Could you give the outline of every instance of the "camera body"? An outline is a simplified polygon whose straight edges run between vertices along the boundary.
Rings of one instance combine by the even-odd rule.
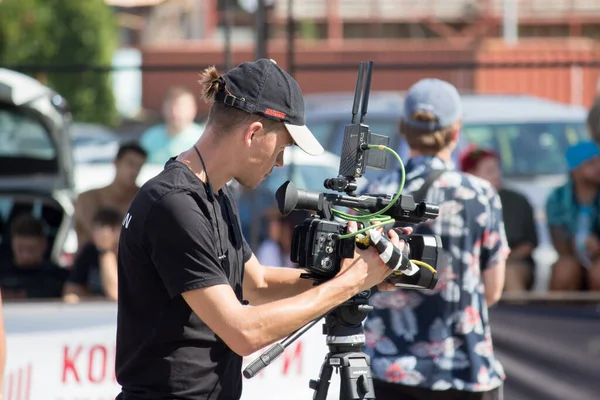
[[[340,235],[347,233],[347,225],[334,221],[323,219],[316,215],[306,219],[301,225],[294,226],[291,248],[291,261],[308,272],[307,277],[319,282],[325,281],[332,278],[340,271],[342,259],[354,257],[355,246],[364,247],[353,238],[338,239]],[[414,234],[412,235],[399,235],[399,238],[405,242],[405,252],[410,254],[410,258],[420,260],[434,267],[437,263],[442,245],[439,235],[426,235]],[[392,274],[385,281],[402,288],[433,289],[438,281],[437,274],[426,268],[420,268],[416,274],[410,276],[403,274]]]
[[[331,221],[319,218],[317,215],[306,219],[301,225],[294,227],[292,238],[291,251],[291,261],[298,264],[299,267],[303,268],[320,280],[326,280],[334,276],[339,272],[342,258],[351,258],[354,256],[355,242],[353,238],[343,239],[335,239],[340,235],[346,233],[346,226],[335,221]]]

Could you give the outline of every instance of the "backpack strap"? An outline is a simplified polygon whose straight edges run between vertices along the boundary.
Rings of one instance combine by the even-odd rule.
[[[421,187],[415,192],[411,194],[416,202],[424,201],[427,195],[428,190],[437,179],[446,171],[441,169],[437,170],[434,170],[429,173],[425,181]]]

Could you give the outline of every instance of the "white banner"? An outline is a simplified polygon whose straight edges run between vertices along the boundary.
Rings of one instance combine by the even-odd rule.
[[[114,371],[115,347],[115,322],[91,327],[73,327],[82,314],[81,306],[67,307],[56,305],[48,315],[48,305],[44,305],[38,314],[34,303],[18,308],[28,307],[30,312],[11,312],[11,304],[4,306],[7,331],[7,360],[4,393],[4,400],[113,400],[118,393],[120,388],[116,381]],[[299,400],[312,399],[314,391],[308,387],[310,379],[317,379],[325,356],[328,351],[320,322],[288,347],[281,356],[252,379],[243,378],[243,399],[274,399]],[[328,393],[328,399],[339,399],[339,377],[334,373]],[[89,310],[85,310],[86,320],[81,322],[85,325],[94,320],[92,312],[99,309],[97,305]],[[97,312],[106,319],[107,310],[111,316],[113,305],[102,305],[103,309]],[[259,356],[258,353],[244,359],[244,367]],[[43,313],[48,321],[36,317]]]

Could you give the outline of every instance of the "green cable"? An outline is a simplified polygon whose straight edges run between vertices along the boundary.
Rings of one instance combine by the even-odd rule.
[[[398,161],[402,172],[401,182],[398,191],[390,203],[385,207],[381,210],[371,214],[365,214],[357,216],[346,213],[336,209],[332,210],[335,214],[344,219],[353,221],[368,222],[373,217],[378,216],[382,214],[393,206],[400,196],[405,184],[405,171],[403,163],[401,159],[397,153],[392,149],[386,146],[373,145],[369,145],[368,148],[376,148],[385,150],[392,153]]]
[[[403,190],[405,183],[405,171],[403,163],[398,154],[392,149],[386,146],[370,145],[367,147],[382,149],[392,153],[399,163],[402,172],[400,185],[398,191],[388,205],[381,210],[370,214],[352,215],[336,209],[332,209],[333,213],[343,219],[350,221],[371,223],[372,225],[366,227],[358,231],[347,234],[341,235],[338,237],[341,239],[349,238],[365,232],[371,229],[386,225],[396,221],[391,217],[383,214],[395,204],[399,198]],[[353,209],[358,212],[362,210]]]
[[[340,235],[337,237],[340,239],[344,239],[352,237],[365,232],[369,230],[395,222],[395,220],[391,218],[390,219],[380,223],[371,225],[352,233]]]

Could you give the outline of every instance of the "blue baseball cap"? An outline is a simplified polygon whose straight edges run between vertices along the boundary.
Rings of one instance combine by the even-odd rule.
[[[404,103],[403,121],[408,125],[415,128],[422,129],[429,132],[433,132],[450,126],[461,118],[462,111],[462,105],[459,93],[453,85],[443,80],[432,78],[427,78],[419,81],[412,85],[408,91]],[[412,114],[420,111],[431,112],[437,119],[433,122],[416,121],[412,119]]]
[[[567,148],[565,156],[569,171],[571,171],[581,166],[585,162],[590,160],[595,157],[600,156],[600,147],[593,141],[583,141],[578,143]]]

